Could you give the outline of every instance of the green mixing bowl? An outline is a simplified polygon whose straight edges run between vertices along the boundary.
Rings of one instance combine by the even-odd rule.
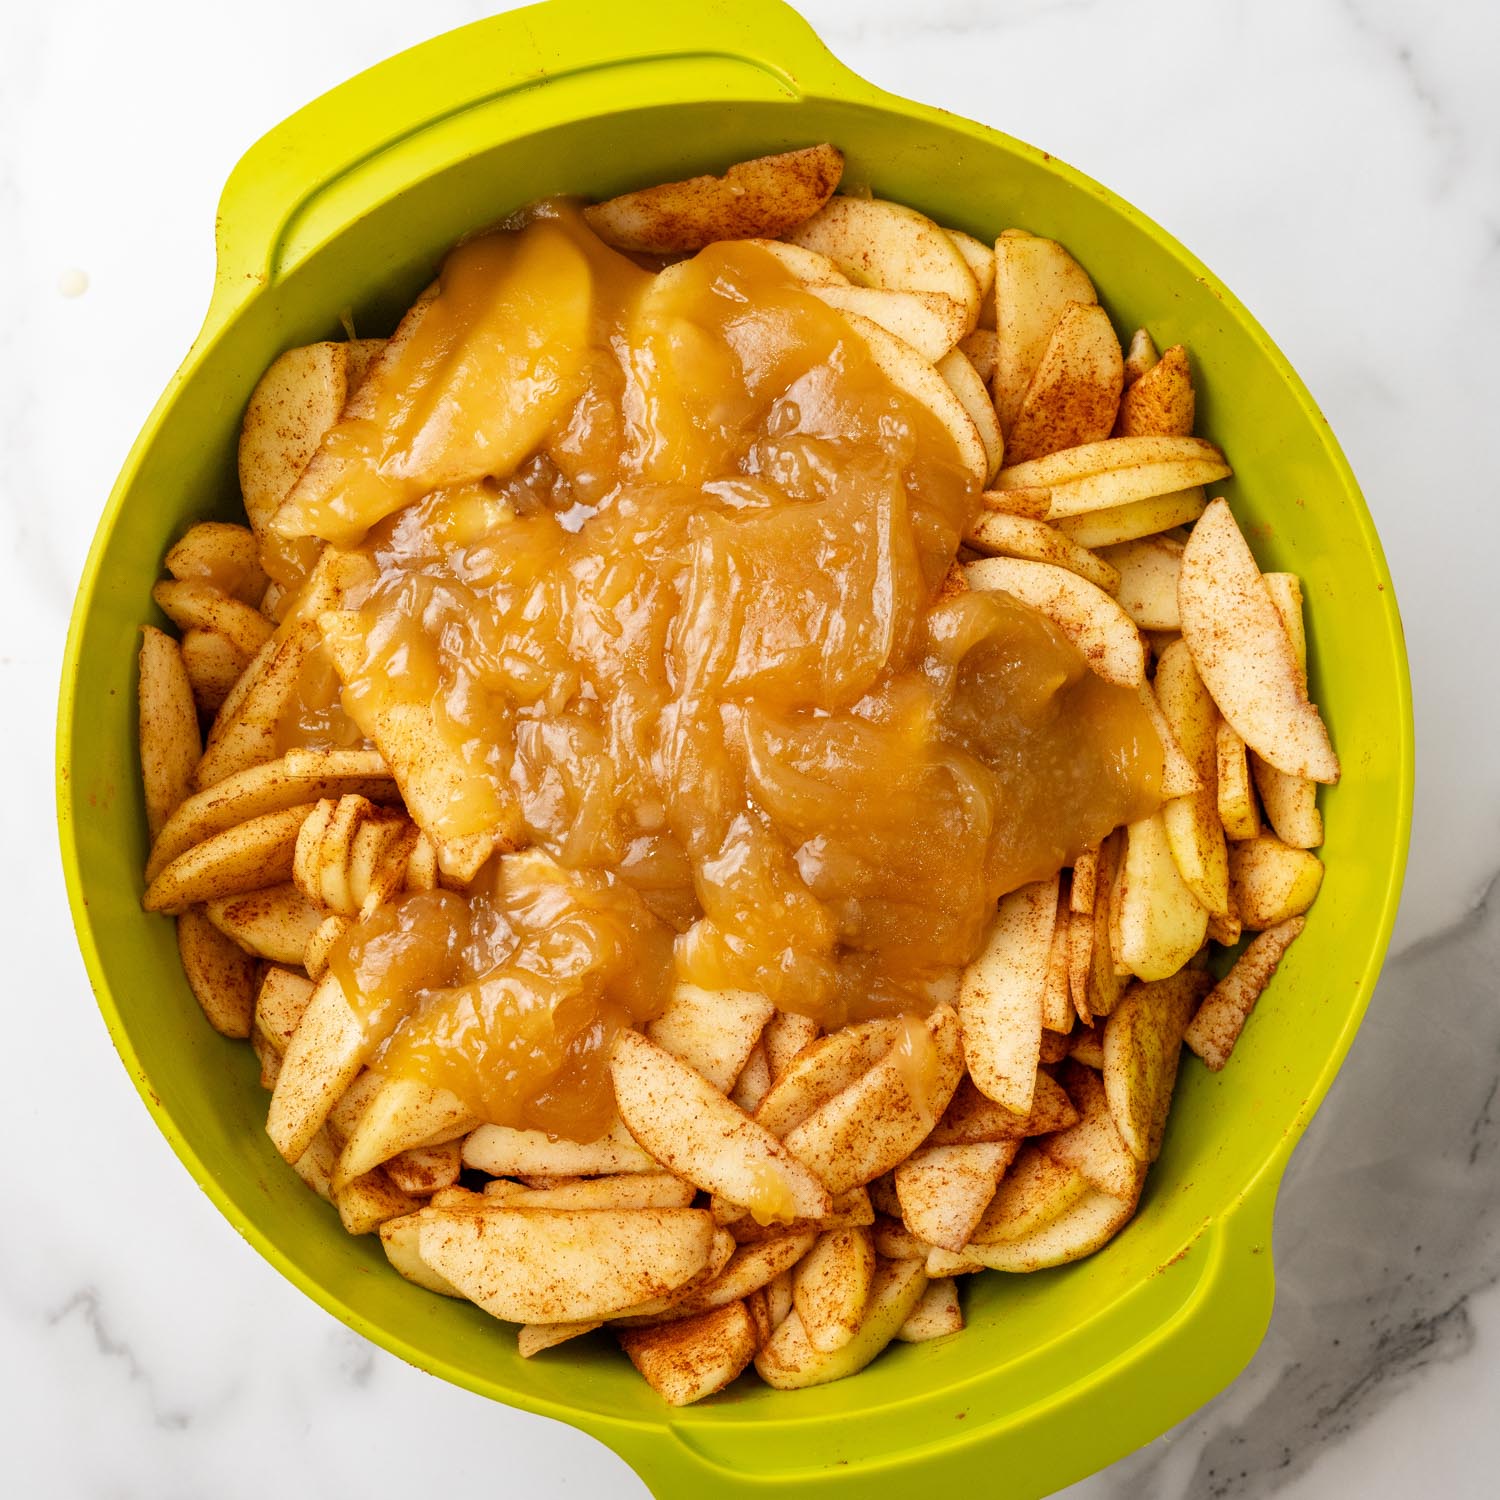
[[[468,26],[377,66],[308,106],[259,142],[232,173],[220,207],[216,288],[202,332],[141,433],[112,493],[83,576],[66,651],[59,723],[59,821],[68,885],[81,947],[112,1038],[165,1137],[227,1218],[291,1280],[351,1327],[416,1365],[490,1397],[575,1424],[618,1451],[659,1495],[908,1497],[914,1484],[969,1483],[1018,1499],[1045,1494],[1113,1460],[1190,1413],[1242,1369],[1263,1335],[1273,1300],[1271,1233],[1276,1188],[1289,1156],[1345,1055],[1373,987],[1396,910],[1410,818],[1413,750],[1409,687],[1396,601],[1372,522],[1327,424],[1274,344],[1208,271],[1136,210],[1042,152],[959,118],[885,94],[843,69],[796,14],[771,0],[556,0]],[[1327,877],[1312,917],[1222,1075],[1185,1062],[1166,1144],[1134,1223],[1098,1256],[1035,1276],[984,1275],[968,1281],[969,1331],[956,1339],[894,1349],[856,1379],[801,1393],[777,1393],[749,1379],[693,1409],[668,1410],[602,1336],[523,1365],[511,1334],[472,1306],[426,1294],[389,1271],[374,1237],[352,1240],[271,1149],[251,1050],[209,1030],[181,976],[171,923],[139,909],[147,836],[138,787],[134,700],[136,637],[164,551],[191,521],[239,517],[234,453],[241,414],[260,371],[286,346],[337,336],[341,309],[365,332],[387,331],[457,237],[559,189],[598,196],[826,138],[848,153],[849,179],[983,237],[1014,224],[1063,240],[1089,270],[1119,330],[1146,324],[1162,347],[1182,340],[1193,353],[1202,429],[1225,447],[1238,472],[1225,487],[1264,565],[1297,572],[1305,582],[1314,689],[1344,759],[1344,781],[1325,795]]]

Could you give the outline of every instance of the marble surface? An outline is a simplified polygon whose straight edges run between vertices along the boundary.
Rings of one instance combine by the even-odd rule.
[[[1350,1060],[1291,1165],[1277,1220],[1278,1303],[1266,1345],[1230,1391],[1155,1444],[1066,1493],[1076,1500],[1494,1494],[1500,1455],[1500,1042],[1500,855],[1500,687],[1491,653],[1500,516],[1479,441],[1493,426],[1493,340],[1500,331],[1500,10],[1479,0],[1436,7],[1405,0],[1266,0],[1266,4],[1076,0],[810,0],[804,9],[835,50],[872,80],[1030,138],[1110,184],[1174,231],[1243,296],[1305,376],[1353,460],[1389,552],[1411,644],[1420,736],[1417,820],[1407,892],[1392,959]],[[7,1493],[37,1497],[283,1496],[485,1489],[515,1496],[644,1496],[639,1480],[590,1439],[447,1387],[360,1341],[284,1282],[224,1223],[176,1163],[135,1098],[96,1015],[69,928],[51,825],[51,723],[65,617],[97,514],[128,445],[195,330],[210,286],[215,195],[233,161],[257,135],[307,98],[396,49],[488,10],[482,3],[266,0],[253,7],[65,0],[0,7],[0,687],[6,791],[0,805],[9,1068],[0,1099],[0,1183],[15,1220],[0,1241],[0,1415]],[[395,1424],[432,1442],[381,1440]]]

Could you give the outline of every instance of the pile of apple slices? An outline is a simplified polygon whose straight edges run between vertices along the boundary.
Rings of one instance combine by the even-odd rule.
[[[1183,1044],[1220,1070],[1320,888],[1318,787],[1338,780],[1339,764],[1308,690],[1301,586],[1292,574],[1262,574],[1226,502],[1205,493],[1231,472],[1220,450],[1194,434],[1195,396],[1186,349],[1158,350],[1143,329],[1124,351],[1086,273],[1058,243],[1012,228],[987,243],[900,204],[836,193],[844,158],[825,144],[626,195],[586,210],[600,237],[631,251],[681,256],[722,238],[753,239],[847,321],[889,378],[948,429],[983,501],[960,554],[967,588],[1004,590],[1048,615],[1101,677],[1137,691],[1164,747],[1163,806],[1079,855],[1070,869],[1005,896],[952,1004],[919,1020],[871,1020],[827,1034],[757,995],[680,987],[646,1031],[621,1034],[610,1059],[618,1118],[588,1144],[480,1122],[450,1093],[371,1069],[372,1043],[327,962],[348,922],[397,893],[465,879],[493,852],[494,838],[441,843],[424,831],[452,776],[419,713],[378,723],[372,749],[276,752],[274,728],[313,649],[326,637],[336,665],[360,558],[326,547],[298,615],[273,630],[287,603],[259,569],[257,540],[357,387],[379,343],[320,344],[284,353],[256,388],[241,437],[241,479],[250,527],[197,526],[171,551],[156,600],[183,638],[148,629],[141,654],[141,753],[152,839],[145,906],[175,916],[185,973],[213,1026],[256,1047],[275,1147],[355,1235],[378,1231],[389,1261],[408,1280],[517,1324],[527,1358],[604,1325],[663,1398],[680,1405],[718,1392],[751,1364],[774,1387],[810,1386],[857,1372],[892,1340],[931,1340],[964,1327],[954,1277],[987,1269],[1026,1272],[1091,1254],[1129,1222],[1164,1137]],[[1208,958],[1255,934],[1216,983]]]

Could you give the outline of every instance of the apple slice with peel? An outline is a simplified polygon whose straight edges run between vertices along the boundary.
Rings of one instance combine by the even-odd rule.
[[[982,1094],[1016,1115],[1025,1116],[1031,1108],[1038,1067],[1042,1025],[1042,1000],[1058,907],[1058,879],[1023,886],[1001,899],[981,951],[961,974],[959,1004],[965,1059],[972,1082]]]
[[[988,390],[976,367],[962,350],[955,347],[936,361],[935,368],[950,387],[974,423],[983,444],[988,460],[987,482],[998,470],[1003,457],[1004,445],[998,422]]]
[[[661,254],[695,251],[717,240],[763,237],[776,238],[818,212],[833,194],[843,173],[843,154],[828,143],[761,157],[733,164],[720,176],[706,175],[646,188],[585,208],[584,215],[590,227],[605,242],[624,250]]]
[[[920,1301],[929,1280],[920,1259],[879,1262],[873,1280],[870,1293],[855,1334],[833,1353],[821,1353],[812,1344],[794,1307],[755,1360],[757,1371],[768,1385],[780,1389],[798,1389],[838,1380],[865,1367],[889,1343]]]
[[[791,242],[826,255],[856,281],[886,289],[936,293],[952,299],[963,309],[964,323],[960,338],[977,324],[980,297],[978,284],[961,250],[941,227],[914,209],[884,200],[835,196],[817,214],[785,236]]]
[[[1157,669],[1154,689],[1171,733],[1200,780],[1198,790],[1169,799],[1161,809],[1166,834],[1180,874],[1199,901],[1212,914],[1225,918],[1229,914],[1227,846],[1218,808],[1217,786],[1217,710],[1196,670],[1186,643],[1177,639],[1162,652]]]
[[[1223,1069],[1256,1003],[1274,975],[1283,956],[1305,925],[1304,919],[1298,915],[1261,932],[1246,946],[1227,975],[1208,993],[1187,1028],[1184,1040],[1213,1072]]]
[[[1327,784],[1339,780],[1339,763],[1318,710],[1308,699],[1306,681],[1280,613],[1226,501],[1213,500],[1193,528],[1184,549],[1179,587],[1182,632],[1202,679],[1223,715],[1250,748],[1278,770]]]
[[[766,1129],[754,1121],[697,1072],[640,1033],[625,1031],[618,1036],[611,1058],[611,1070],[620,1117],[641,1148],[668,1169],[701,1189],[748,1208],[762,1222],[820,1218],[830,1210],[832,1200],[817,1176]]]
[[[1054,1160],[1036,1146],[1028,1144],[1018,1153],[970,1238],[972,1244],[997,1244],[1021,1238],[1057,1218],[1092,1190],[1088,1179],[1074,1167]]]
[[[1160,982],[1132,986],[1105,1022],[1102,1077],[1111,1115],[1122,1139],[1138,1160],[1149,1164],[1159,1156],[1176,1078],[1184,1034],[1197,1006],[1213,982],[1205,970],[1184,970]]]
[[[876,1264],[876,1257],[869,1228],[847,1227],[824,1232],[793,1271],[793,1304],[812,1348],[828,1355],[845,1345],[856,1333],[871,1290]]]
[[[1123,686],[1137,687],[1145,681],[1145,649],[1140,633],[1118,602],[1093,583],[1064,568],[1049,563],[993,556],[968,564],[963,571],[971,588],[1005,591],[1048,616],[1077,647],[1096,675]]]
[[[1123,1199],[1095,1191],[1089,1192],[1061,1214],[1024,1236],[996,1243],[966,1246],[961,1257],[989,1269],[1017,1273],[1026,1273],[1079,1260],[1098,1251],[1128,1223],[1135,1213],[1136,1198]],[[944,1252],[936,1251],[927,1264],[941,1276]]]
[[[964,1068],[958,1015],[951,1006],[941,1005],[920,1021],[904,1020],[896,1040],[881,1059],[853,1083],[827,1101],[786,1135],[785,1146],[814,1172],[831,1194],[840,1194],[869,1182],[893,1168],[924,1140],[950,1103]]]
[[[1098,300],[1092,282],[1072,256],[1057,242],[1012,229],[1001,235],[995,244],[994,300],[997,355],[992,389],[1002,430],[1009,436],[1058,321],[1068,303],[1093,304]]]
[[[709,1260],[715,1233],[710,1214],[696,1209],[588,1210],[509,1209],[501,1204],[475,1211],[429,1207],[421,1212],[417,1249],[423,1262],[463,1295],[494,1316],[515,1323],[575,1322],[598,1317],[670,1292],[693,1279]]]
[[[1058,528],[1079,544],[1093,549],[1110,548],[1117,544],[1152,536],[1157,533],[1194,522],[1206,506],[1205,492],[1201,484],[1184,489],[1061,518],[1056,521]],[[1039,493],[1035,490],[1006,491],[1005,493],[1031,495]],[[1039,491],[1047,495],[1050,514],[1050,490]]]
[[[951,350],[967,330],[966,308],[951,297],[938,293],[846,285],[810,285],[807,291],[838,311],[857,313],[868,318],[912,346],[926,359],[935,362]]]
[[[1323,842],[1323,823],[1317,804],[1317,783],[1305,777],[1291,776],[1273,767],[1257,755],[1252,758],[1251,769],[1268,820],[1279,838],[1292,847],[1317,848]],[[1264,574],[1267,586],[1292,642],[1298,664],[1306,674],[1306,641],[1300,580],[1291,573]]]
[[[986,554],[1014,557],[1050,563],[1073,572],[1112,595],[1119,586],[1119,576],[1115,569],[1095,554],[1079,545],[1048,523],[1025,516],[1011,515],[986,509],[980,512],[965,537],[970,546]]]
[[[1117,895],[1112,917],[1112,939],[1119,963],[1142,980],[1160,980],[1178,972],[1198,951],[1206,936],[1208,912],[1184,880],[1178,866],[1161,811],[1127,825],[1125,853],[1117,879]]]

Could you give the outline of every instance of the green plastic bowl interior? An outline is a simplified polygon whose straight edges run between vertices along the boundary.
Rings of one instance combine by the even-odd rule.
[[[1241,1369],[1262,1337],[1272,1303],[1271,1227],[1275,1190],[1289,1154],[1345,1054],[1376,979],[1396,908],[1410,815],[1412,731],[1404,650],[1392,587],[1367,510],[1324,419],[1271,341],[1208,271],[1126,203],[1042,153],[967,121],[881,93],[839,66],[794,13],[774,2],[559,0],[471,25],[378,66],[310,105],[257,144],[234,171],[221,202],[218,280],[205,327],[138,439],[109,500],[80,588],[66,655],[59,725],[59,821],[75,924],[101,1009],[124,1061],[171,1146],[232,1223],[291,1280],[350,1326],[417,1365],[487,1396],[576,1424],[617,1450],[660,1496],[799,1494],[906,1497],[915,1478],[1003,1484],[1012,1498],[1046,1494],[1148,1440],[1210,1397]],[[212,1033],[181,978],[171,923],[140,911],[147,832],[139,799],[133,699],[136,638],[165,549],[193,520],[238,517],[234,456],[239,420],[258,374],[286,346],[338,335],[342,309],[366,332],[387,331],[456,238],[536,197],[565,190],[596,196],[827,138],[848,153],[849,180],[985,237],[1014,224],[1061,239],[1085,263],[1120,331],[1147,324],[1161,347],[1182,340],[1195,357],[1201,428],[1227,449],[1237,474],[1225,487],[1264,566],[1295,571],[1305,580],[1314,687],[1344,758],[1344,781],[1325,795],[1327,879],[1311,919],[1223,1074],[1186,1063],[1165,1147],[1135,1222],[1103,1252],[1079,1265],[1025,1277],[974,1277],[963,1337],[893,1350],[855,1380],[788,1395],[743,1379],[724,1395],[684,1411],[667,1410],[601,1336],[523,1366],[511,1335],[474,1307],[421,1292],[386,1269],[376,1239],[351,1240],[272,1151],[251,1050]]]

